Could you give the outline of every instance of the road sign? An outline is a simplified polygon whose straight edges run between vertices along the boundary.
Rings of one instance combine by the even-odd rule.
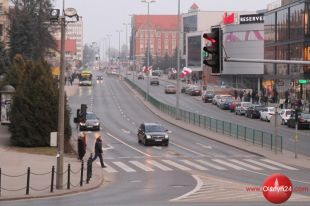
[[[308,81],[309,80],[301,79],[297,81],[299,82],[297,83],[302,84],[306,84]]]

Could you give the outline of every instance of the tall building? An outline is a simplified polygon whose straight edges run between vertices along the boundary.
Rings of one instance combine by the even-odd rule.
[[[78,60],[82,61],[83,57],[83,21],[82,17],[79,17],[79,21],[72,23],[67,24],[66,33],[66,38],[68,39],[75,40],[76,42],[76,52],[75,56],[76,60]]]
[[[265,59],[290,60],[310,61],[310,0],[282,0],[275,6],[268,6],[269,10],[265,14],[265,32],[264,53]],[[279,98],[284,98],[287,93],[291,94],[291,98],[298,98],[310,100],[310,65],[290,64],[264,64],[264,87],[269,96],[274,96],[274,93],[279,94]],[[301,85],[299,80],[309,80],[307,81],[302,81]]]
[[[131,57],[133,56],[133,52],[135,58],[138,65],[143,66],[143,59],[148,48],[148,40],[150,44],[150,53],[152,57],[157,56],[162,57],[166,55],[172,56],[174,52],[178,45],[178,19],[177,15],[133,15],[131,22],[132,26],[130,50],[131,52]]]
[[[7,30],[9,26],[9,20],[7,14],[8,16],[9,8],[9,0],[0,0],[0,41],[4,42],[6,44],[8,41],[8,35]]]

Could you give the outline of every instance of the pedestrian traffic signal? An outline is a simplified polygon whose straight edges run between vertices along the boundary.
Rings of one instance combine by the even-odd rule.
[[[211,29],[211,33],[205,33],[204,32],[203,37],[205,41],[205,45],[203,48],[203,52],[207,53],[207,55],[204,55],[203,58],[203,64],[211,67],[212,69],[212,73],[220,73],[221,69],[220,67],[221,55],[220,48],[221,50],[221,39],[220,37],[221,29],[218,27]]]
[[[86,104],[81,104],[81,109],[80,114],[81,112],[82,121],[85,122],[86,120],[87,106]]]

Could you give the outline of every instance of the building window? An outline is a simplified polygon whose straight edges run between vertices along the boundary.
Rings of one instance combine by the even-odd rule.
[[[289,53],[288,45],[283,45],[285,46],[278,46],[277,49],[277,57],[276,59],[280,60],[284,60],[288,59],[288,51]],[[288,64],[278,64],[277,63],[276,68],[275,74],[278,75],[288,75]]]
[[[305,20],[305,4],[300,4],[290,8],[290,39],[297,40],[304,38],[305,33],[310,33],[306,31],[308,30],[304,30]]]
[[[3,13],[3,3],[0,3],[0,15],[4,14]]]
[[[298,43],[294,44],[290,44],[290,49],[289,47],[290,55],[290,60],[296,60],[301,61],[299,60],[304,60],[303,57],[304,57],[306,61],[307,61],[310,56],[309,57],[310,48],[308,48],[306,44],[304,48],[304,46],[303,43]],[[297,64],[291,64],[290,67],[290,74],[300,74],[302,71],[303,65]],[[308,46],[310,46],[309,44]],[[304,51],[305,49],[305,53]]]
[[[289,39],[289,28],[288,26],[289,20],[288,16],[289,17],[288,9],[284,9],[282,10],[277,12],[277,41],[285,41]]]
[[[271,13],[273,14],[269,14],[265,16],[264,24],[264,28],[265,34],[264,33],[265,44],[266,46],[266,44],[275,42],[275,34],[276,36],[275,29],[275,13]]]
[[[275,59],[275,57],[276,51],[274,46],[269,46],[271,47],[265,47],[264,56],[265,59]],[[270,63],[266,63],[265,65],[264,63],[264,74],[267,75],[273,75],[274,73],[274,64]]]

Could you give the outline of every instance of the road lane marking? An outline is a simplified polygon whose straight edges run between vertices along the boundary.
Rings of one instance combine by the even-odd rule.
[[[130,163],[147,172],[154,171],[152,168],[148,167],[141,163],[137,161],[129,161]]]
[[[117,165],[117,166],[127,172],[135,172],[137,171],[132,168],[121,162],[113,162],[113,164]]]
[[[172,171],[172,169],[156,161],[152,160],[148,160],[147,162],[152,165],[164,171]]]
[[[227,169],[222,167],[209,162],[207,162],[203,160],[198,160],[196,161],[202,164],[216,169],[221,170],[227,170]]]
[[[109,133],[107,133],[107,135],[113,138],[123,144],[136,151],[146,156],[151,157],[152,157],[152,156],[148,154],[143,152],[132,146],[119,139],[115,137]]]
[[[264,169],[251,165],[236,159],[230,159],[228,160],[238,164],[251,169],[256,170],[262,170]]]
[[[177,168],[181,170],[188,171],[192,170],[191,169],[182,165],[179,164],[170,160],[161,160],[167,164],[169,164],[169,165]]]
[[[169,143],[172,144],[185,150],[198,155],[203,157],[207,155],[205,155],[203,154],[192,150],[188,148],[182,146],[172,142]]]
[[[106,172],[111,173],[117,173],[118,171],[113,168],[109,165],[105,163],[106,167],[107,168],[103,168]],[[101,166],[99,162],[95,163],[100,166]]]
[[[269,159],[261,159],[262,161],[273,164],[274,165],[287,169],[292,170],[299,170],[297,168],[291,167],[287,165],[277,162],[273,161]]]
[[[185,198],[192,195],[193,194],[200,190],[203,185],[203,181],[197,176],[196,175],[192,175],[192,176],[196,181],[197,183],[194,189],[183,195],[178,197],[171,200],[169,201],[177,201]]]
[[[224,161],[219,159],[213,159],[211,160],[226,166],[229,167],[230,167],[237,170],[246,170],[243,168],[238,166]]]
[[[107,145],[107,147],[102,147],[102,150],[107,150],[114,149],[114,147],[110,145]]]
[[[208,170],[208,169],[200,165],[188,160],[180,160],[186,164],[191,166],[199,170]]]
[[[208,149],[212,149],[212,146],[205,145],[200,143],[196,143],[196,144]]]
[[[281,170],[279,168],[268,165],[251,159],[244,159],[244,160],[260,166],[263,167],[273,170]]]

